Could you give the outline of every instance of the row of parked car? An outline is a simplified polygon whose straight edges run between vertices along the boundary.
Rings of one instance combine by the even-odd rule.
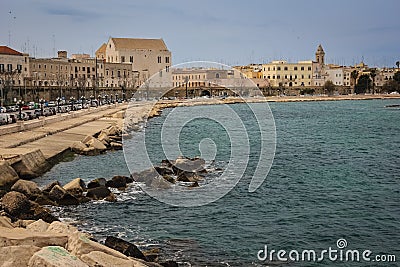
[[[53,102],[47,102],[42,109],[39,105],[32,102],[27,105],[21,106],[21,113],[18,106],[14,106],[0,107],[0,125],[3,125],[15,123],[19,120],[22,121],[26,121],[36,119],[42,116],[52,116],[58,113],[67,113],[72,111],[79,110],[86,108],[89,108],[90,104],[86,102],[82,104],[78,102],[72,105],[68,103],[62,104],[58,106]],[[93,106],[97,106],[97,103],[92,103]]]

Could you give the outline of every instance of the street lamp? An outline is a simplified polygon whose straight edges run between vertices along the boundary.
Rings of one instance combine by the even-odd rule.
[[[43,117],[44,113],[44,107],[45,99],[41,98],[39,101],[39,102],[41,106],[41,114]]]
[[[93,104],[93,102],[94,96],[92,95],[89,96],[90,100],[90,108]]]
[[[188,97],[188,85],[189,77],[187,76],[185,76],[186,91],[186,100]]]
[[[23,119],[22,118],[22,106],[24,105],[24,101],[20,100],[19,99],[17,103],[19,110],[19,120]]]
[[[115,104],[117,104],[118,100],[118,93],[116,93],[115,96]]]
[[[58,96],[56,100],[57,102],[57,112],[60,113],[60,106],[61,98],[59,97]]]
[[[75,110],[74,109],[74,103],[75,99],[72,95],[70,98],[71,106],[71,111]]]

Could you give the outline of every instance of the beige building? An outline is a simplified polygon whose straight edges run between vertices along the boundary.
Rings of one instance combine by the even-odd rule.
[[[4,105],[6,102],[9,103],[13,102],[22,98],[26,84],[26,83],[29,78],[29,55],[17,51],[6,46],[0,46],[0,97],[1,102],[0,105]]]
[[[171,87],[171,76],[170,69],[172,62],[172,57],[170,52],[162,39],[150,39],[128,38],[110,38],[107,43],[102,45],[96,52],[96,58],[99,60],[103,60],[107,63],[117,63],[129,65],[138,78],[137,85],[143,85],[151,76],[151,87]]]
[[[285,61],[274,61],[262,65],[263,69],[262,71],[264,79],[268,79],[272,87],[306,87],[312,85],[313,67],[313,61],[300,61],[296,63],[289,63]]]
[[[175,93],[180,96],[183,96],[182,92],[186,92],[186,87],[188,90],[188,96],[200,96],[205,95],[222,96],[238,94],[244,96],[254,95],[252,91],[257,91],[257,85],[264,86],[266,81],[262,79],[252,78],[254,79],[247,78],[245,74],[235,69],[198,68],[181,68],[172,70],[172,83]]]

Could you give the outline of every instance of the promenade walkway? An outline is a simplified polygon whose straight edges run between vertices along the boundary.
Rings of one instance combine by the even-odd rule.
[[[61,118],[62,114],[58,114],[59,120],[53,118],[55,122],[46,123],[36,120],[37,127],[28,130],[0,135],[0,158],[6,159],[11,158],[16,155],[22,155],[39,148],[47,159],[51,158],[61,153],[70,147],[73,142],[82,140],[87,135],[92,135],[109,126],[115,124],[122,124],[122,118],[114,118],[110,115],[123,111],[128,106],[125,104],[118,104],[120,105],[104,107],[84,113],[76,113],[65,118]],[[45,120],[46,118],[41,119]]]

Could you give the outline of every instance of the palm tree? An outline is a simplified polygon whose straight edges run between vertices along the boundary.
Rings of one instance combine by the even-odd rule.
[[[371,87],[372,94],[374,94],[375,78],[377,74],[376,71],[376,69],[371,69],[370,72],[370,76],[372,80],[372,89]]]
[[[355,91],[356,82],[358,77],[358,72],[357,70],[353,70],[350,75],[352,80],[353,80],[353,95]]]

